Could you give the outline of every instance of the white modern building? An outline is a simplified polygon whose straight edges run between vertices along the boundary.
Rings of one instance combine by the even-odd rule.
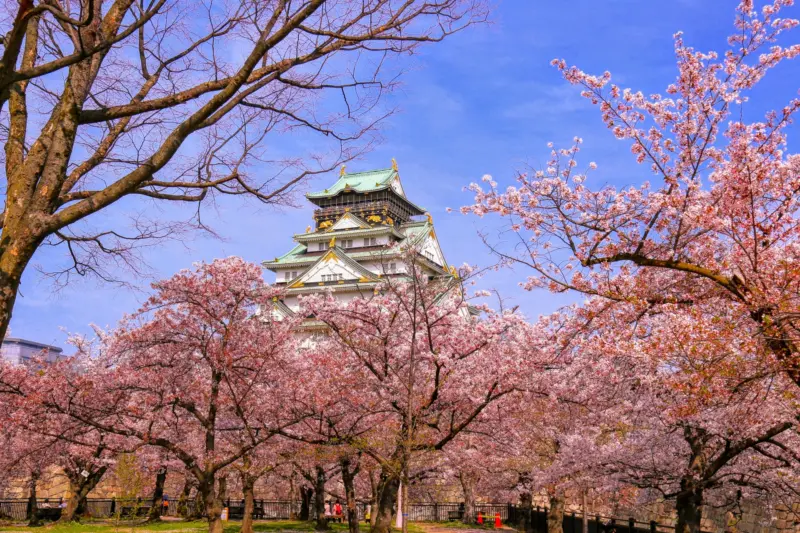
[[[34,359],[41,358],[46,362],[53,363],[65,357],[62,348],[44,344],[33,341],[17,338],[8,337],[3,340],[0,349],[0,355],[4,360],[14,364],[29,365]]]

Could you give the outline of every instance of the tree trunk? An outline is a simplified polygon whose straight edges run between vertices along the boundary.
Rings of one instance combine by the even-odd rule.
[[[464,514],[462,517],[462,522],[466,524],[475,524],[475,490],[476,480],[475,476],[468,472],[460,472],[458,477],[462,488],[464,499]]]
[[[306,521],[310,520],[310,509],[311,503],[314,493],[312,488],[304,486],[300,488],[301,500],[301,504],[299,520]]]
[[[295,502],[296,491],[295,484],[295,473],[293,470],[289,480],[290,507],[289,516],[290,520],[296,520],[298,519],[296,511]]]
[[[21,224],[17,225],[11,224],[7,216],[0,238],[0,339],[5,338],[10,323],[14,305],[21,281],[22,274],[42,239],[34,239],[30,229],[26,228]],[[11,233],[24,232],[28,238],[22,240]]]
[[[148,517],[148,521],[159,521],[160,519],[163,503],[164,484],[165,484],[167,473],[167,469],[162,467],[157,474],[155,487],[151,503],[151,506]]]
[[[255,481],[253,477],[245,472],[242,472],[242,489],[244,497],[244,511],[241,529],[241,533],[253,533],[253,521],[254,499],[254,485]]]
[[[328,522],[325,513],[325,491],[326,477],[324,469],[320,466],[316,466],[315,491],[315,497],[316,521],[315,529],[323,531],[329,529]]]
[[[199,489],[203,496],[203,500],[205,504],[205,510],[209,527],[209,533],[223,533],[223,524],[221,519],[222,509],[222,500],[214,491],[214,482],[213,478],[200,482]],[[226,481],[224,477],[219,480],[219,489],[221,494],[226,491]]]
[[[583,514],[582,519],[582,529],[583,533],[589,533],[588,511],[587,498],[587,490],[583,488],[582,493],[582,510]]]
[[[517,527],[525,533],[533,533],[532,506],[532,496],[530,492],[523,492],[520,496],[520,515],[518,518],[519,523]]]
[[[548,533],[563,533],[563,525],[565,502],[564,494],[560,492],[556,492],[555,494],[550,495],[549,501],[550,505],[547,514],[547,527]]]
[[[372,528],[375,524],[377,519],[377,513],[379,497],[379,482],[374,479],[373,472],[370,472],[369,476],[371,489],[370,514],[370,525]]]
[[[701,517],[703,498],[702,488],[694,486],[685,479],[681,481],[681,490],[678,494],[676,500],[676,510],[677,516],[675,533],[700,533]]]
[[[358,513],[356,505],[356,497],[354,483],[354,478],[358,471],[358,467],[352,471],[350,469],[351,462],[349,457],[344,457],[340,459],[341,467],[341,473],[345,492],[347,511],[348,527],[349,533],[359,533],[359,528]]]
[[[104,466],[93,473],[91,472],[87,478],[76,472],[69,473],[69,477],[71,496],[67,503],[67,507],[61,512],[60,522],[66,522],[77,521],[86,511],[86,500],[87,496],[97,485],[102,478],[108,468]]]
[[[38,514],[37,493],[37,484],[39,477],[39,471],[35,471],[31,473],[30,492],[28,501],[27,518],[29,521],[28,526],[33,527],[39,526],[40,522]]]
[[[201,518],[206,517],[206,512],[205,495],[198,489],[193,504],[190,518]]]
[[[397,475],[382,471],[379,486],[379,496],[377,509],[373,509],[373,512],[376,516],[374,524],[370,533],[390,533],[392,526],[392,517],[400,483],[400,479]]]
[[[410,512],[408,495],[409,485],[409,481],[408,472],[406,467],[400,487],[401,495],[400,503],[398,513],[401,513],[401,519],[402,533],[408,533],[408,517]]]
[[[177,509],[177,513],[180,517],[187,518],[189,517],[189,503],[188,501],[191,490],[192,485],[189,477],[186,476],[185,482],[181,493],[178,500]]]

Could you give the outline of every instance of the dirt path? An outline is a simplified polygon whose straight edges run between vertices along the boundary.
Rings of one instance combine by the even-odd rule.
[[[420,524],[426,533],[487,533],[493,531],[483,528],[468,528],[460,527],[454,528],[436,524],[429,524]],[[503,533],[508,533],[514,531],[512,528],[505,526],[496,531]]]

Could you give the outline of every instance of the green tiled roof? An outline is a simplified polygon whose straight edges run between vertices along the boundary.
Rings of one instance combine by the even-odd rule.
[[[310,255],[305,253],[307,248],[304,244],[298,244],[287,253],[270,261],[265,261],[261,264],[269,269],[272,266],[295,264],[313,264],[322,256],[317,254]],[[403,242],[414,245],[419,242],[427,233],[432,227],[427,221],[414,221],[400,227],[404,236]],[[366,260],[377,257],[396,255],[398,252],[385,249],[379,250],[361,251],[357,248],[347,249],[347,255],[351,258],[361,260]],[[346,229],[339,232],[334,232],[327,234],[328,239],[336,233],[342,235],[346,234]]]
[[[298,244],[288,252],[276,258],[272,261],[265,261],[265,263],[291,263],[303,257],[307,247],[302,244]]]
[[[409,244],[416,244],[429,232],[432,227],[427,221],[411,222],[404,226],[404,234]]]
[[[306,194],[307,198],[322,198],[334,196],[343,191],[348,185],[351,190],[362,193],[380,190],[388,187],[391,182],[397,174],[396,170],[390,168],[356,173],[346,173],[340,176],[338,180],[330,187],[322,191]]]
[[[287,264],[313,264],[323,255],[299,255],[291,256],[285,259],[288,254],[275,260],[262,262],[262,265],[268,268],[272,266]],[[350,258],[362,260],[367,260],[384,256],[393,256],[399,253],[395,251],[383,250],[376,250],[363,252],[351,251],[347,254]]]
[[[405,236],[398,232],[393,226],[381,225],[377,225],[366,229],[350,229],[330,231],[321,231],[310,233],[294,234],[294,240],[298,242],[305,243],[319,241],[329,240],[333,237],[345,239],[352,237],[357,237],[379,235],[390,233],[400,238],[405,238]]]

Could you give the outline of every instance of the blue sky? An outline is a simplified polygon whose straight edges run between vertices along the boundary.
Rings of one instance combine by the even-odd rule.
[[[488,173],[501,183],[511,183],[515,171],[528,164],[540,166],[548,157],[547,141],[566,146],[576,134],[584,139],[581,162],[597,161],[600,169],[591,176],[594,183],[633,184],[649,179],[645,169],[634,164],[627,145],[618,141],[602,126],[597,110],[579,96],[579,90],[563,82],[549,60],[559,57],[590,72],[611,71],[617,83],[649,93],[662,91],[675,77],[672,34],[683,29],[686,42],[700,49],[722,50],[733,18],[734,1],[664,0],[653,2],[639,0],[571,1],[497,0],[490,25],[475,28],[423,49],[420,54],[403,63],[412,69],[403,77],[403,87],[390,98],[400,111],[383,126],[384,142],[361,160],[348,164],[349,171],[388,167],[391,157],[396,157],[408,196],[431,212],[448,262],[490,265],[492,261],[477,232],[497,230],[497,222],[445,212],[470,202],[462,187]],[[220,232],[221,239],[199,238],[185,243],[170,243],[143,251],[157,278],[166,276],[197,261],[236,254],[256,263],[283,253],[292,246],[291,237],[311,223],[312,206],[302,199],[300,208],[269,209],[238,201],[224,201],[205,218]],[[94,280],[79,281],[57,292],[31,268],[25,275],[11,325],[11,335],[63,346],[66,332],[89,332],[88,323],[113,326],[125,312],[133,311],[146,294],[147,280],[139,291],[99,284]],[[571,300],[544,292],[523,293],[516,285],[526,274],[523,269],[488,275],[481,284],[495,289],[532,318],[551,311]],[[760,115],[763,106],[780,107],[800,86],[797,64],[780,67],[758,90],[759,101],[747,109]],[[32,261],[46,269],[55,258],[46,251]],[[310,189],[322,188],[337,177],[333,174],[308,185]],[[124,206],[115,211],[113,216],[124,216]],[[788,13],[800,16],[797,8]]]

